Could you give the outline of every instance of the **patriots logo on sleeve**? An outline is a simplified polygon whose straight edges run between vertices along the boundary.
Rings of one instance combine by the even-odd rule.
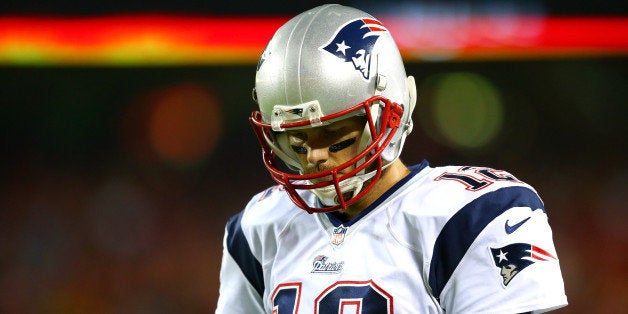
[[[388,31],[380,22],[374,19],[363,18],[352,21],[346,24],[339,29],[329,43],[320,48],[326,51],[346,62],[352,62],[355,70],[359,71],[364,79],[368,80],[370,76],[371,53],[374,45],[381,34]]]
[[[507,286],[516,275],[535,262],[540,261],[555,260],[556,257],[544,250],[536,246],[526,243],[514,243],[498,248],[490,248],[495,264],[500,270],[500,274],[503,279],[503,285]]]

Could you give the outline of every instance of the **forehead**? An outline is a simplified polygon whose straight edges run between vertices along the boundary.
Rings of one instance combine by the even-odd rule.
[[[366,118],[363,116],[356,116],[333,122],[329,124],[321,126],[310,128],[305,128],[293,130],[287,130],[287,135],[296,135],[309,134],[320,133],[349,132],[357,130],[361,130],[364,126]]]

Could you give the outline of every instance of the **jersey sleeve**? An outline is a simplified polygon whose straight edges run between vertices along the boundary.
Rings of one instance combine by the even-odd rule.
[[[222,263],[220,273],[220,287],[216,313],[264,313],[262,297],[264,289],[262,269],[260,264],[253,254],[242,230],[241,221],[243,212],[233,217],[227,224],[223,245],[223,252]]]
[[[443,229],[436,242],[430,277],[430,284],[441,305],[447,312],[460,313],[513,313],[549,311],[566,305],[567,301],[557,253],[552,238],[552,233],[544,207],[536,192],[526,186],[512,186],[490,192],[472,201],[454,215]]]

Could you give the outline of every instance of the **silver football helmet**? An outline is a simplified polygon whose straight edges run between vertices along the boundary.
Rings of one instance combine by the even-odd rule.
[[[274,180],[283,185],[295,204],[311,213],[339,210],[353,204],[374,186],[386,166],[399,157],[406,137],[412,130],[412,113],[416,100],[416,89],[413,77],[406,75],[402,59],[392,36],[385,26],[371,15],[356,9],[339,5],[323,5],[300,14],[283,25],[274,35],[267,45],[258,64],[253,96],[261,110],[253,112],[250,120],[263,149],[263,159]],[[295,153],[288,143],[286,130],[316,127],[357,115],[365,116],[367,121],[360,144],[361,153],[345,163],[333,169],[306,175]],[[299,190],[310,190],[317,195],[323,206],[319,207],[307,205]],[[278,157],[292,172],[276,162]],[[333,178],[322,182],[322,178]]]

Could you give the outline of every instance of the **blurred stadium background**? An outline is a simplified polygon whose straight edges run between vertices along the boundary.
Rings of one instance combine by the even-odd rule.
[[[227,218],[241,210],[251,196],[272,183],[261,162],[259,148],[246,119],[255,106],[250,96],[257,59],[274,30],[291,16],[323,2],[313,1],[270,2],[244,1],[124,1],[117,3],[62,0],[35,2],[10,0],[0,3],[0,131],[2,144],[0,187],[0,313],[212,313],[216,303],[223,228]],[[628,309],[627,261],[626,132],[628,49],[628,12],[625,1],[340,1],[380,16],[400,43],[410,73],[419,84],[419,104],[414,116],[416,126],[401,157],[410,164],[427,159],[434,165],[459,164],[488,166],[507,170],[536,187],[545,201],[563,269],[570,306],[558,313],[625,313]]]

